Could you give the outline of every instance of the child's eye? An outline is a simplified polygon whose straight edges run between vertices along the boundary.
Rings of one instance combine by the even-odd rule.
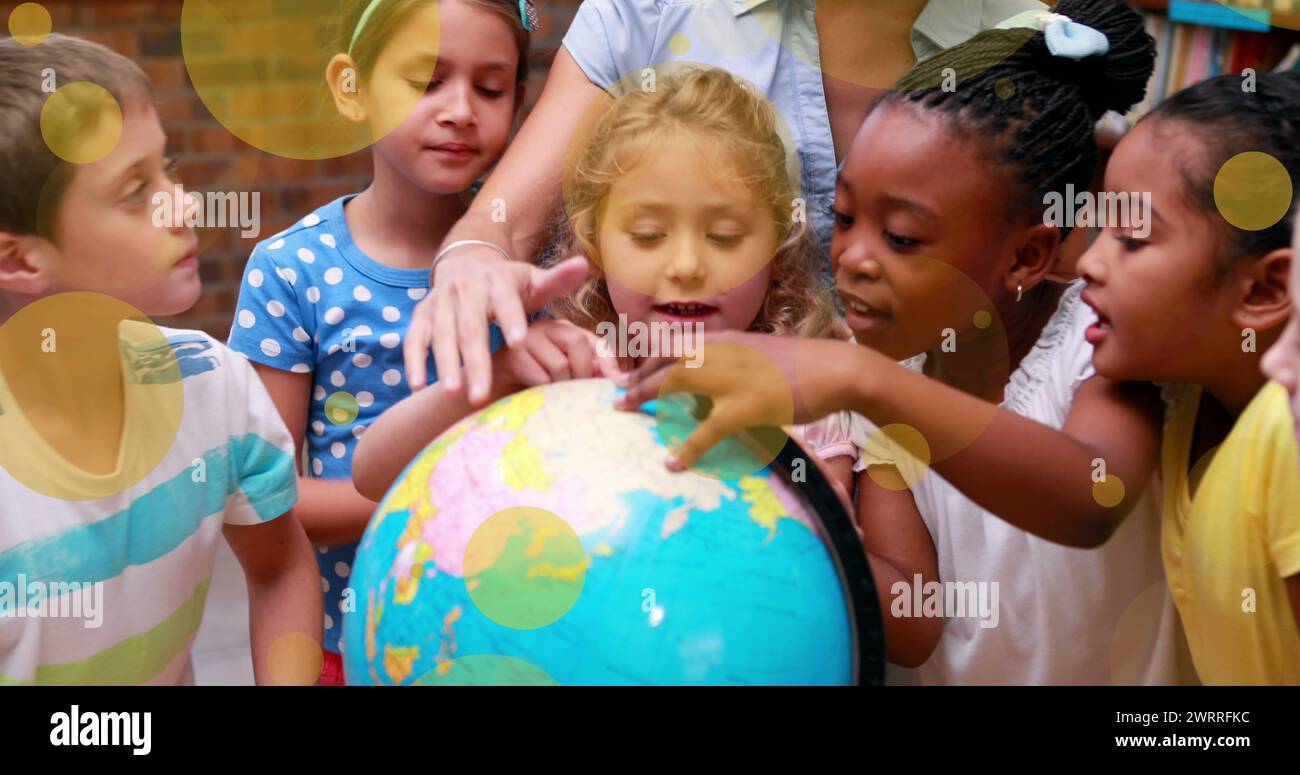
[[[1122,236],[1117,236],[1116,238],[1126,252],[1135,252],[1146,246],[1148,242],[1130,237]]]
[[[891,246],[900,249],[904,249],[916,246],[920,242],[918,240],[889,232],[885,230],[884,235]]]
[[[143,195],[146,187],[144,181],[137,180],[132,183],[130,188],[123,201],[132,204],[137,204],[143,201]]]
[[[166,177],[173,182],[179,183],[181,180],[177,171],[178,167],[178,160],[174,158],[165,158],[164,163],[163,172]]]
[[[744,235],[736,234],[707,234],[706,238],[710,241],[718,245],[728,247],[738,244]]]
[[[479,92],[484,95],[491,98],[497,98],[502,96],[505,94],[504,90],[493,89],[486,87],[478,87]]]
[[[629,235],[634,243],[647,245],[652,244],[662,239],[665,235],[659,232],[634,232]]]
[[[408,83],[413,89],[426,93],[434,91],[441,85],[441,81],[437,80],[433,80],[425,82],[417,81],[408,81]]]
[[[837,211],[833,211],[836,228],[843,230],[847,230],[853,226],[854,220],[852,217],[844,213]]]

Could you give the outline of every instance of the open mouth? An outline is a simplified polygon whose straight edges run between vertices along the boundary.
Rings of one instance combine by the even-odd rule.
[[[842,293],[841,297],[846,313],[846,322],[854,332],[866,332],[883,325],[889,320],[889,315],[859,299]]]
[[[1080,298],[1097,316],[1098,320],[1085,330],[1085,340],[1096,348],[1113,330],[1110,320],[1102,313],[1086,293]]]
[[[654,310],[665,317],[686,320],[695,320],[704,318],[717,313],[719,309],[715,306],[696,302],[670,302],[654,305]]]

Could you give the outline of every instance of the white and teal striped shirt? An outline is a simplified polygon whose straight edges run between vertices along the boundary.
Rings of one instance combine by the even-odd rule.
[[[253,525],[285,514],[298,498],[292,441],[264,387],[246,360],[201,332],[155,329],[151,344],[134,347],[122,333],[126,419],[116,472],[100,476],[78,469],[53,450],[28,423],[0,373],[0,684],[191,684],[190,650],[199,626],[223,525]]]

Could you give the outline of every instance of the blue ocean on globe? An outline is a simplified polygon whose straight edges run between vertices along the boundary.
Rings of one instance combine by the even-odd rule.
[[[854,681],[853,638],[847,595],[814,515],[795,485],[733,438],[711,455],[734,463],[728,475],[665,470],[667,401],[655,402],[662,416],[614,410],[615,385],[607,380],[579,380],[530,389],[492,405],[448,430],[414,459],[380,505],[360,545],[349,582],[355,610],[344,612],[343,656],[348,684],[408,685],[525,684],[560,685],[837,685]]]

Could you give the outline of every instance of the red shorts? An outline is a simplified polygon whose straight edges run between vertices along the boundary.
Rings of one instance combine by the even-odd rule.
[[[323,661],[322,670],[318,686],[345,686],[343,665],[340,654],[323,649]]]

